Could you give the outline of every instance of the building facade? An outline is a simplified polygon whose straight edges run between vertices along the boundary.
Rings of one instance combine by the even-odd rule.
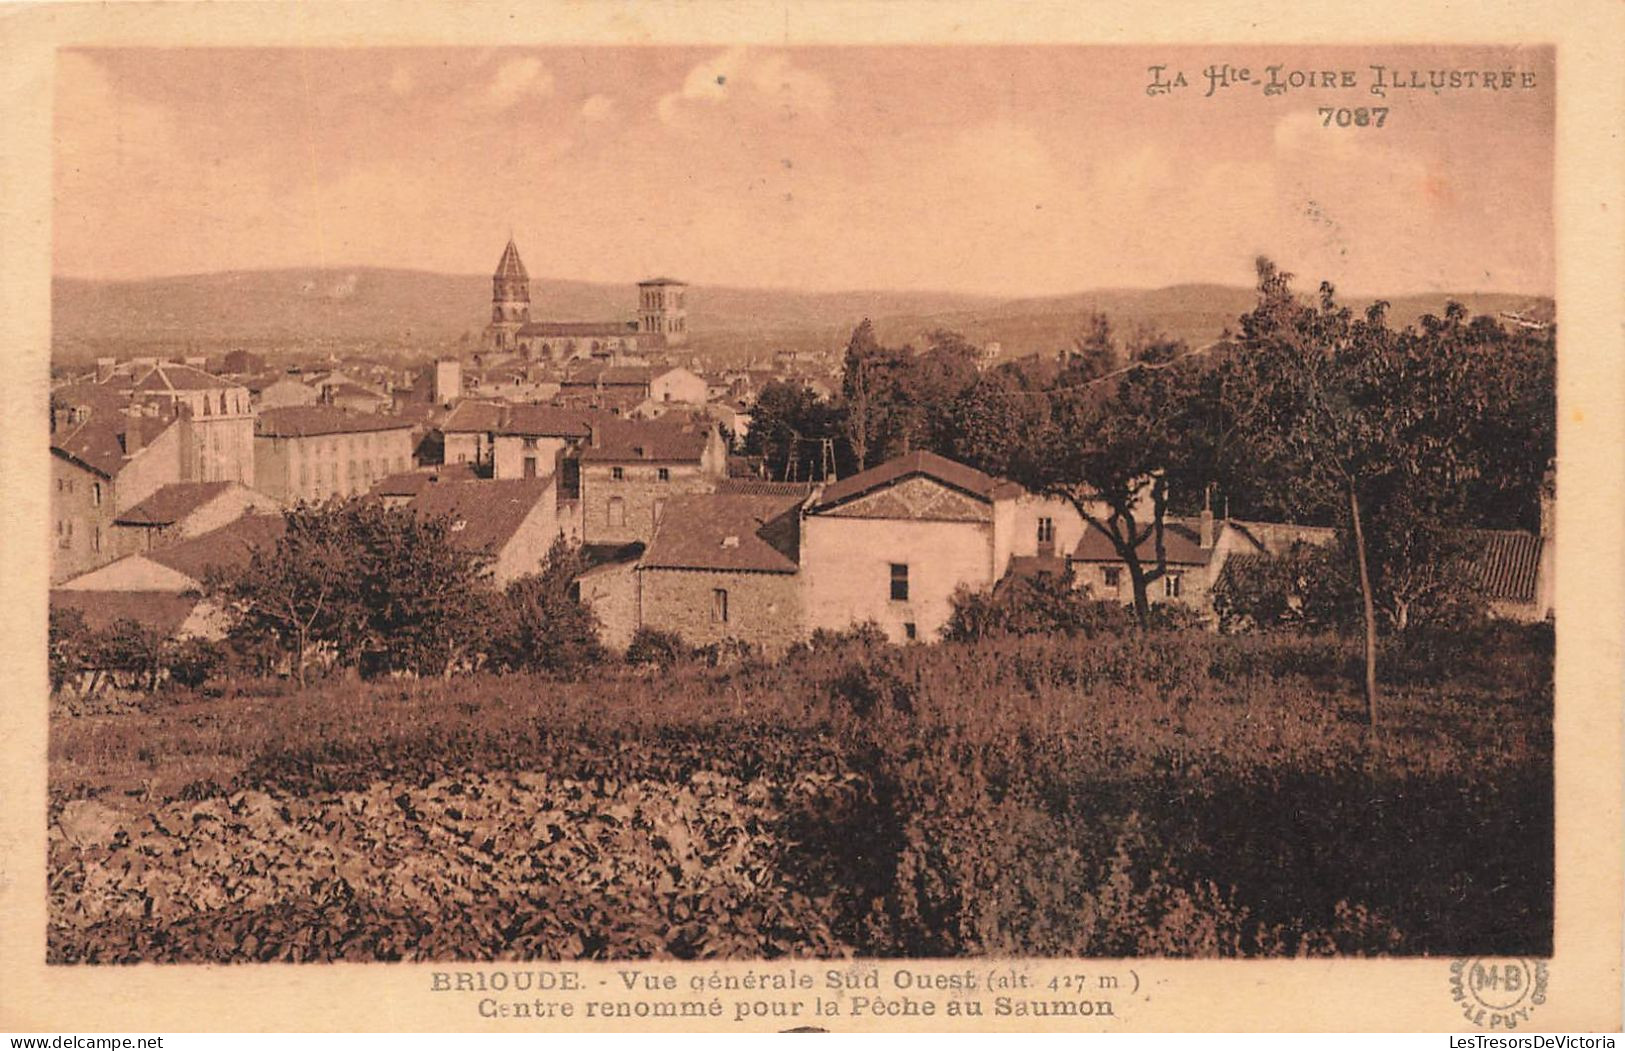
[[[333,497],[350,497],[367,492],[384,477],[407,470],[413,463],[414,440],[410,421],[381,415],[352,413],[325,405],[268,410],[260,415],[254,436],[258,490],[284,504],[320,502]]]

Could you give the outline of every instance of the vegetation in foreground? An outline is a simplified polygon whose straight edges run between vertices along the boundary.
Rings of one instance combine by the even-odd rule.
[[[54,962],[821,956],[1089,955],[1544,954],[1552,949],[1552,629],[1498,625],[1392,641],[1389,710],[1381,736],[1370,734],[1349,677],[1361,654],[1337,637],[1289,633],[1226,637],[1186,630],[1105,635],[994,637],[930,647],[888,647],[868,637],[823,638],[779,665],[672,660],[594,670],[589,682],[532,672],[441,680],[332,681],[291,696],[276,682],[155,693],[134,710],[55,718],[52,736],[50,959]]]

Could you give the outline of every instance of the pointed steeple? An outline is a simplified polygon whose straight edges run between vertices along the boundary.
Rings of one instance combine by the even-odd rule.
[[[528,283],[528,274],[520,258],[516,244],[510,235],[503,253],[493,276],[498,281],[516,281]]]
[[[493,298],[492,321],[499,324],[507,324],[516,328],[529,320],[530,295],[527,272],[520,258],[516,244],[511,235],[493,276]]]

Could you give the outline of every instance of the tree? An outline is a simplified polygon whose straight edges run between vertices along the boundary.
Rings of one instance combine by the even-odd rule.
[[[774,380],[763,387],[752,409],[752,424],[745,438],[744,452],[761,456],[770,473],[782,479],[806,480],[820,477],[823,469],[821,441],[841,438],[843,428],[839,411],[805,385],[793,380]]]
[[[866,317],[853,331],[844,356],[842,389],[845,433],[853,453],[856,468],[859,472],[870,465],[870,449],[878,435],[876,378],[873,374],[882,351],[874,335],[872,322]]]
[[[83,670],[87,645],[90,633],[80,609],[51,603],[48,615],[48,661],[50,685],[53,691],[61,689]]]
[[[1473,380],[1474,365],[1455,336],[1463,311],[1453,306],[1450,339],[1439,338],[1446,329],[1396,332],[1387,325],[1386,303],[1374,303],[1361,318],[1337,303],[1332,285],[1322,282],[1317,303],[1302,302],[1291,293],[1291,276],[1260,258],[1257,307],[1241,319],[1252,397],[1247,413],[1250,452],[1264,478],[1298,478],[1328,506],[1341,506],[1359,587],[1364,638],[1364,692],[1370,726],[1379,725],[1377,653],[1379,590],[1389,599],[1388,615],[1396,628],[1407,626],[1413,603],[1433,603],[1460,585],[1448,579],[1448,568],[1461,562],[1450,554],[1448,526],[1462,513],[1463,482],[1485,466],[1475,462],[1472,419],[1483,407],[1483,392]]]
[[[272,642],[288,658],[300,689],[307,685],[307,669],[318,650],[327,647],[342,651],[363,627],[365,619],[360,597],[361,568],[357,539],[347,528],[349,521],[338,507],[301,505],[284,512],[285,531],[273,547],[255,549],[245,570],[231,577],[211,576],[207,588],[219,597],[233,619],[227,637],[241,638],[251,646]]]
[[[491,634],[490,661],[500,668],[541,670],[569,676],[603,659],[604,651],[598,637],[598,620],[592,611],[577,598],[571,587],[585,566],[578,550],[561,537],[555,541],[538,573],[521,577],[509,584],[502,597],[500,621]]]

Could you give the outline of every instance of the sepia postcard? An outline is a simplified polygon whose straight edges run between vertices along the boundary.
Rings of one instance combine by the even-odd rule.
[[[11,382],[0,388],[7,672],[0,714],[0,1026],[11,1031],[1447,1031],[1494,1035],[1621,1028],[1622,237],[1621,8],[1581,3],[1314,9],[972,3],[11,5],[5,17],[4,315]]]

